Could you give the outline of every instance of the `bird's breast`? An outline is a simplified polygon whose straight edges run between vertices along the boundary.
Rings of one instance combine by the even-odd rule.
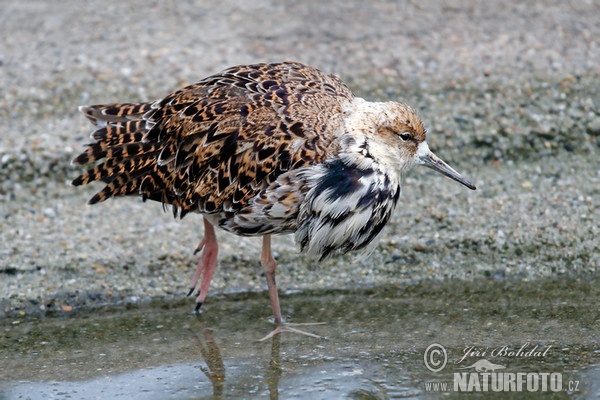
[[[349,165],[340,158],[313,167],[305,176],[307,189],[300,209],[296,239],[304,251],[321,259],[336,253],[345,253],[356,250],[370,250],[376,243],[383,228],[393,213],[400,191],[399,183],[376,167]]]

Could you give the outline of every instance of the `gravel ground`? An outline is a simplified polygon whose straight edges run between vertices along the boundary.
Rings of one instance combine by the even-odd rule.
[[[212,2],[76,1],[49,2],[4,0],[0,5],[0,131],[0,315],[54,311],[69,312],[72,308],[182,298],[197,258],[191,253],[201,236],[201,219],[194,215],[177,222],[157,204],[145,204],[133,197],[90,207],[85,202],[99,187],[74,188],[68,183],[79,173],[69,162],[87,141],[90,128],[76,110],[80,104],[153,99],[233,64],[269,61],[297,60],[340,75],[358,95],[371,99],[393,99],[407,102],[419,110],[430,130],[429,143],[435,152],[479,186],[475,193],[425,169],[412,172],[404,182],[403,200],[377,252],[365,263],[343,257],[315,266],[296,251],[291,236],[275,240],[281,290],[336,288],[396,284],[401,286],[429,279],[508,279],[533,280],[560,275],[591,276],[600,268],[600,165],[598,155],[600,128],[600,24],[600,3],[592,1],[485,2],[469,1],[338,2],[255,1],[249,10],[247,2],[222,0],[217,8]],[[260,240],[221,233],[220,266],[213,283],[213,293],[264,290],[258,262]]]

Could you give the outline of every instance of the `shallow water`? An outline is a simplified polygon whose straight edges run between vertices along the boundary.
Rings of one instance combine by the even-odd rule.
[[[438,397],[440,386],[446,384],[447,395],[459,396],[454,389],[474,391],[486,378],[476,371],[475,361],[487,360],[497,367],[502,379],[524,372],[537,380],[545,373],[556,373],[562,380],[555,395],[582,398],[600,396],[600,321],[598,280],[566,279],[529,282],[486,281],[438,283],[431,282],[404,288],[389,287],[350,291],[317,292],[282,296],[284,310],[290,322],[328,322],[324,325],[304,327],[326,338],[317,339],[286,333],[264,342],[257,341],[273,327],[268,323],[269,305],[266,295],[234,295],[210,298],[202,315],[193,315],[191,299],[175,304],[146,304],[127,310],[97,310],[56,317],[14,317],[0,322],[3,331],[1,351],[0,399],[97,398],[157,399],[264,398],[338,398],[369,399]],[[511,395],[518,398],[539,396],[540,391],[528,392],[524,382],[519,393],[481,393],[482,397]],[[447,354],[447,365],[439,372],[429,371],[424,360],[434,369],[444,359],[442,350],[441,345]],[[510,390],[518,388],[508,385],[494,387]],[[478,379],[468,383],[459,379]]]

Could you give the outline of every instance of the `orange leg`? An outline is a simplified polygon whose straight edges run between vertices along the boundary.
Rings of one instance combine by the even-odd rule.
[[[263,243],[261,255],[261,263],[266,277],[274,318],[275,325],[282,325],[282,319],[277,287],[276,286],[275,272],[277,264],[272,255],[271,246],[271,235],[267,235],[263,237]]]
[[[278,295],[278,291],[276,285],[275,272],[277,264],[272,255],[271,246],[271,235],[267,235],[263,237],[263,243],[261,255],[261,262],[266,278],[276,327],[272,332],[259,341],[264,341],[272,337],[277,334],[284,332],[289,332],[301,334],[317,338],[321,338],[320,336],[291,327],[291,325],[318,325],[322,323],[294,324],[284,324],[283,322]]]
[[[204,217],[204,237],[196,249],[194,253],[195,254],[201,251],[202,253],[201,259],[197,266],[190,285],[188,296],[192,294],[196,288],[201,276],[202,278],[196,301],[196,306],[195,310],[198,312],[205,299],[210,286],[211,279],[216,269],[218,250],[218,245],[214,229],[211,223]]]

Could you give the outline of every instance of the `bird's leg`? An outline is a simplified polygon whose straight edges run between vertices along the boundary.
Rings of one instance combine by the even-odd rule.
[[[277,287],[276,286],[275,272],[277,264],[272,255],[271,246],[271,239],[270,235],[263,236],[263,243],[261,255],[261,263],[266,277],[274,318],[275,325],[282,325],[282,319]]]
[[[209,288],[212,277],[216,269],[218,250],[218,245],[214,229],[211,223],[204,217],[204,237],[199,244],[194,253],[195,254],[201,251],[202,253],[201,259],[197,266],[190,285],[190,291],[188,292],[188,296],[194,292],[201,276],[202,278],[196,301],[196,306],[195,310],[198,311],[205,299]]]
[[[271,333],[259,340],[264,341],[282,332],[289,332],[301,334],[317,338],[321,338],[321,336],[290,327],[291,324],[287,325],[283,323],[275,277],[276,262],[272,255],[271,246],[271,236],[266,234],[263,238],[263,243],[261,255],[261,262],[266,278],[276,327]],[[309,324],[295,324],[298,325],[317,325],[321,323]]]

